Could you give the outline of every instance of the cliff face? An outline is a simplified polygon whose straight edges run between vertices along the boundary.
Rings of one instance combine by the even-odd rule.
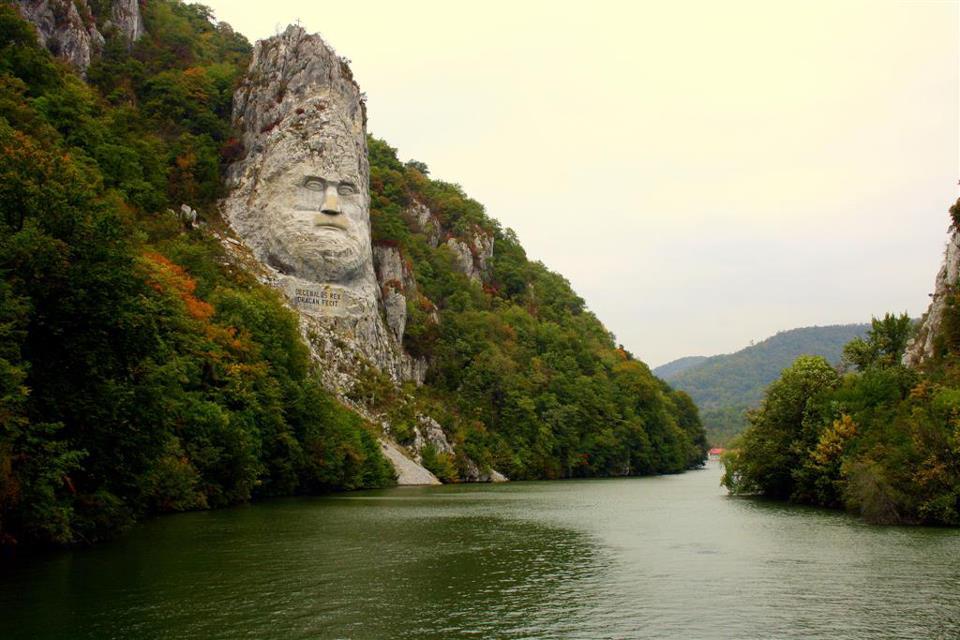
[[[85,0],[75,3],[71,0],[18,0],[17,4],[22,15],[36,27],[39,42],[55,55],[67,61],[83,75],[92,61],[102,48],[104,40],[94,21]],[[78,6],[85,10],[86,16],[81,16]]]
[[[110,22],[127,41],[132,44],[141,38],[146,32],[146,30],[140,8],[140,0],[114,0],[112,4],[111,11]]]
[[[960,230],[952,228],[945,252],[943,264],[937,275],[932,300],[918,327],[916,335],[908,346],[903,358],[903,364],[913,367],[919,366],[934,355],[935,341],[940,332],[947,306],[949,294],[954,292],[960,278]]]
[[[234,97],[234,120],[247,154],[229,169],[229,194],[221,206],[225,217],[255,259],[263,280],[282,291],[301,317],[302,332],[318,362],[327,387],[371,420],[382,424],[385,435],[393,431],[389,421],[355,396],[371,375],[385,374],[404,403],[400,382],[423,383],[427,362],[410,357],[402,348],[407,321],[407,303],[419,295],[412,271],[395,246],[372,246],[365,105],[348,65],[320,38],[292,25],[283,34],[257,43],[247,75]],[[401,484],[437,483],[437,478],[421,467],[421,449],[428,444],[441,453],[452,454],[453,449],[439,424],[424,415],[412,427],[413,443],[406,453],[394,443],[384,440],[384,453],[394,464]],[[492,252],[492,239],[477,238],[478,248],[464,246],[464,272],[477,280]],[[439,237],[440,228],[427,209],[420,212],[425,224],[433,223]],[[470,480],[501,478],[476,471]]]
[[[396,340],[400,343],[404,334],[407,318],[407,299],[412,295],[416,295],[416,283],[412,274],[397,248],[388,246],[376,246],[373,251],[378,281],[381,287],[381,292],[386,322]]]
[[[403,321],[395,300],[388,299],[392,332],[384,321],[381,285],[375,274],[370,228],[365,113],[360,91],[347,65],[319,37],[292,26],[282,35],[257,43],[248,74],[235,96],[234,118],[247,154],[230,169],[231,192],[223,207],[227,220],[256,256],[273,274],[273,284],[282,290],[307,324],[306,333],[324,337],[313,341],[325,359],[341,362],[344,349],[355,352],[396,381],[420,379],[420,368],[400,348]]]
[[[474,282],[481,282],[488,271],[488,262],[493,256],[494,240],[491,236],[477,232],[469,242],[452,237],[447,240],[447,245],[453,253],[459,270]]]
[[[69,62],[81,75],[85,75],[91,63],[102,49],[105,41],[103,34],[98,26],[98,18],[103,27],[103,33],[115,29],[132,44],[146,32],[138,0],[115,0],[111,3],[109,16],[97,16],[85,0],[17,0],[17,6],[24,17],[36,27],[39,42],[56,56]]]

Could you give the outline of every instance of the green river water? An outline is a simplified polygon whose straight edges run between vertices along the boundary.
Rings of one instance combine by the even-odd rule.
[[[718,485],[720,472],[714,462],[707,469],[670,477],[403,488],[312,498],[275,500],[241,508],[162,517],[138,527],[118,541],[91,549],[56,553],[0,567],[0,638],[285,638],[960,638],[960,530],[872,527],[844,514],[727,497]]]

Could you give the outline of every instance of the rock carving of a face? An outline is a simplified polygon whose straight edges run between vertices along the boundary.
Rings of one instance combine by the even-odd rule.
[[[231,167],[233,189],[224,204],[225,217],[258,258],[284,275],[294,290],[307,282],[337,287],[359,299],[374,302],[376,287],[371,248],[365,111],[362,96],[346,64],[318,36],[306,34],[301,28],[292,25],[282,34],[256,44],[250,70],[235,94],[234,121],[241,133],[246,155]]]
[[[267,261],[281,272],[311,281],[347,284],[359,276],[370,259],[370,226],[367,188],[353,146],[334,145],[330,135],[331,131],[325,130],[321,140],[307,146],[309,151],[291,154],[288,144],[266,154],[256,189],[248,205],[251,214],[259,218],[263,234]]]

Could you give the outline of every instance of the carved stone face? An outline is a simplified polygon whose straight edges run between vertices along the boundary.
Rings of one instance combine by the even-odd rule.
[[[362,302],[363,309],[375,308],[379,290],[373,268],[370,225],[365,116],[361,93],[342,60],[317,36],[311,36],[293,26],[282,35],[256,45],[251,71],[235,94],[234,118],[247,154],[231,167],[232,191],[223,204],[226,219],[258,259],[279,271],[291,298],[297,298],[296,290],[322,291],[326,287],[339,288],[342,298]],[[348,305],[328,306],[318,311],[344,310]]]
[[[248,203],[249,214],[259,219],[266,259],[273,267],[286,274],[321,283],[325,282],[346,284],[363,275],[371,257],[368,194],[352,154],[328,144],[321,144],[317,153],[291,154],[281,148],[267,154],[255,189]],[[336,151],[336,163],[329,156]]]

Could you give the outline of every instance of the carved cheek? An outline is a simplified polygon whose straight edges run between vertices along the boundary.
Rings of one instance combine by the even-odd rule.
[[[282,192],[266,189],[257,194],[253,200],[251,209],[255,211],[260,215],[272,218],[282,217],[285,213],[287,202]]]
[[[284,194],[288,203],[292,205],[296,209],[310,211],[318,211],[320,203],[322,200],[322,193],[318,193],[304,187],[294,187]]]
[[[365,209],[360,204],[358,200],[358,196],[341,197],[340,203],[342,211],[350,220],[351,226],[363,226],[367,224],[367,217]]]

